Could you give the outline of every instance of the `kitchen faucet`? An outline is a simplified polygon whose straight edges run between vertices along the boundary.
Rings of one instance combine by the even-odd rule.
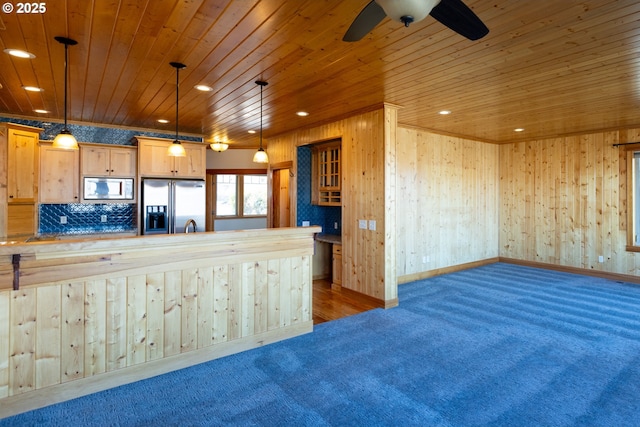
[[[189,233],[189,225],[193,224],[193,231],[194,233],[197,232],[197,225],[195,220],[194,219],[190,219],[186,221],[185,226],[185,233]]]

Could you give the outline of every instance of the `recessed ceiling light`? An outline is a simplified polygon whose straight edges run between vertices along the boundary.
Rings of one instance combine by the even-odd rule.
[[[48,114],[49,112],[48,110],[40,109],[39,109],[32,110],[36,113],[43,114]]]
[[[256,132],[255,130],[249,130],[248,133],[253,134],[257,133]]]
[[[164,124],[170,123],[169,122],[169,120],[165,119],[158,119],[157,122]]]
[[[29,52],[17,49],[5,49],[4,52],[12,56],[22,58],[31,59],[35,58],[35,55]]]
[[[514,132],[522,132],[526,129],[522,128],[516,128],[515,127]]]
[[[439,111],[439,114],[442,115],[447,115],[451,114],[451,111],[449,110],[443,110]]]
[[[43,90],[42,88],[31,86],[23,86],[23,89],[27,91],[34,92],[42,92]]]
[[[301,117],[305,117],[309,115],[309,113],[305,111],[299,111],[295,113],[297,114],[295,115],[297,115]]]
[[[200,84],[202,85],[196,85],[195,88],[196,89],[200,91],[209,92],[209,91],[213,91],[213,88],[209,86]]]

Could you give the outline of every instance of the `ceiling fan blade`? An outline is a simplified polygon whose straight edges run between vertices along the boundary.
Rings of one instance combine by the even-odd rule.
[[[443,0],[429,13],[432,17],[456,32],[471,40],[477,40],[488,34],[489,30],[476,14],[460,0]]]
[[[373,0],[360,12],[360,13],[355,19],[345,34],[342,40],[346,42],[351,42],[358,41],[375,28],[386,16],[384,10]]]

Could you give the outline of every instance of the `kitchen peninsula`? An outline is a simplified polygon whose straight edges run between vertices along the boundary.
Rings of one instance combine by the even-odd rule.
[[[311,308],[313,239],[320,227],[289,228],[145,236],[124,238],[23,243],[6,242],[0,246],[0,418],[174,370],[310,332],[313,328]]]

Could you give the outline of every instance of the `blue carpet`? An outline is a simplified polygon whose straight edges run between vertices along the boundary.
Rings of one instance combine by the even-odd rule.
[[[640,286],[588,277],[499,263],[403,285],[399,289],[400,307],[388,310],[379,309],[317,326],[311,334],[2,420],[0,426],[216,426],[378,426],[640,426]]]

